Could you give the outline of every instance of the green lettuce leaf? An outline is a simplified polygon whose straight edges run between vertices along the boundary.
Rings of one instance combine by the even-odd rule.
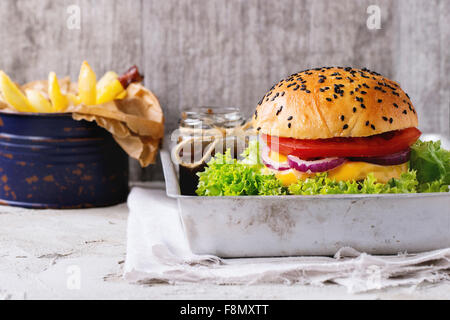
[[[408,193],[417,192],[418,183],[416,179],[416,174],[413,170],[406,173],[403,173],[399,179],[392,179],[386,184],[376,182],[376,180],[373,174],[369,174],[363,181],[338,181],[328,178],[326,173],[322,173],[303,181],[299,180],[296,184],[291,185],[288,189],[290,194],[299,195],[333,194],[369,194],[392,193]]]
[[[224,154],[218,154],[209,161],[205,171],[198,173],[199,179],[197,194],[201,196],[227,196],[250,195],[284,195],[288,194],[297,195],[342,194],[370,194],[393,193],[440,192],[448,192],[450,181],[450,152],[441,148],[440,142],[426,142],[418,141],[412,147],[410,167],[409,171],[402,174],[399,179],[391,179],[385,184],[377,182],[373,174],[369,174],[364,181],[336,181],[327,177],[327,173],[322,173],[315,176],[286,187],[282,186],[281,182],[272,174],[268,174],[263,170],[264,166],[259,160],[259,145],[257,141],[251,141],[248,148],[241,154],[242,160],[233,159],[229,150]]]
[[[411,147],[410,169],[417,171],[417,179],[420,183],[419,192],[441,192],[439,190],[448,190],[448,186],[450,183],[450,151],[442,148],[440,140],[436,142],[430,141],[423,142],[419,140]]]
[[[218,154],[210,160],[204,172],[196,173],[199,177],[199,184],[196,193],[201,196],[227,196],[250,195],[283,195],[287,194],[287,189],[281,185],[281,182],[272,175],[261,174],[263,166],[259,161],[258,150],[259,147],[257,141],[252,141],[248,149],[241,155],[245,159],[241,160],[232,159],[230,149],[224,154]]]

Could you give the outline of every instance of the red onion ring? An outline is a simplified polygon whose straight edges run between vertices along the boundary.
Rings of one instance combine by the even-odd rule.
[[[346,162],[346,158],[335,158],[337,157],[330,158],[326,158],[318,160],[310,161],[306,161],[292,155],[288,155],[288,160],[290,167],[296,170],[303,172],[314,172],[312,173],[320,172],[324,172],[330,170],[339,166]]]
[[[262,149],[261,155],[262,161],[266,167],[267,167],[274,170],[282,171],[292,169],[289,165],[288,161],[284,162],[277,162],[271,159],[269,156],[270,149],[266,146],[265,145]]]
[[[353,157],[349,159],[352,161],[359,161],[371,163],[379,165],[386,165],[384,166],[402,164],[408,161],[409,161],[411,152],[410,153],[410,148],[390,155],[383,156],[371,157]]]

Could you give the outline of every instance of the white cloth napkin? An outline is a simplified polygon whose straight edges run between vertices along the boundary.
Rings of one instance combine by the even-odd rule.
[[[130,210],[127,234],[127,253],[123,276],[130,281],[146,284],[161,283],[200,282],[219,284],[249,284],[272,283],[324,285],[331,283],[343,285],[352,293],[403,285],[416,286],[424,282],[433,283],[444,280],[450,280],[450,248],[417,254],[400,254],[396,256],[374,256],[360,252],[348,247],[342,248],[332,257],[303,257],[224,259],[214,256],[192,254],[182,228],[176,200],[166,197],[164,190],[151,190],[134,187],[129,197],[128,204]]]

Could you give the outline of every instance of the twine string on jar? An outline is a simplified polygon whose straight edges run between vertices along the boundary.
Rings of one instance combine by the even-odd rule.
[[[181,128],[179,129],[183,136],[190,136],[189,138],[181,140],[178,144],[173,147],[172,152],[172,158],[179,165],[189,168],[194,168],[204,163],[208,159],[210,158],[212,153],[219,144],[224,142],[227,137],[235,137],[239,139],[244,139],[248,136],[254,134],[251,121],[247,121],[243,125],[230,128],[215,126],[209,129],[193,128]],[[180,155],[181,150],[186,146],[191,144],[207,142],[210,141],[200,160],[193,162],[187,162],[183,161]]]

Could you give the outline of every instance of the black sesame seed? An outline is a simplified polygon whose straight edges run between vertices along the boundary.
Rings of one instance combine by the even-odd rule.
[[[343,126],[343,130],[347,129],[348,128],[348,124],[346,124]]]
[[[309,90],[304,91],[307,93],[311,93],[311,91]]]
[[[357,110],[357,108],[355,107],[353,107],[353,112],[354,114]]]
[[[368,93],[365,91],[360,90],[362,91],[359,93],[364,94]]]
[[[367,107],[363,104],[361,104],[361,108],[365,109]]]
[[[369,121],[366,121],[365,125],[368,126],[369,125]]]
[[[319,83],[323,83],[324,81],[323,77],[322,79],[321,77],[318,81]]]
[[[280,114],[283,108],[283,106],[279,106],[281,107],[277,110],[276,115],[277,116]]]
[[[335,94],[333,94],[333,97],[336,99],[339,97]]]
[[[371,127],[374,131],[375,129],[375,127],[372,123]]]
[[[288,123],[288,128],[291,128],[291,123]]]
[[[260,131],[261,129],[261,127],[259,127],[258,126],[257,131]]]
[[[332,99],[330,98],[326,98],[327,101],[332,101]]]
[[[406,115],[407,114],[407,110],[405,109],[402,113]]]
[[[337,77],[334,79],[339,80],[343,79],[341,78],[343,77]]]
[[[290,116],[286,119],[289,121],[293,119],[293,116]]]
[[[393,118],[389,118],[389,121],[392,125],[393,119]]]
[[[284,90],[281,94],[281,97],[285,95],[285,94]]]
[[[299,89],[301,87],[297,84],[295,88],[293,90],[295,91]]]
[[[345,118],[344,115],[341,115],[340,119],[342,120],[340,121],[344,121]]]
[[[384,116],[381,118],[385,121],[388,121],[388,118]]]
[[[350,91],[350,95],[353,95],[354,93],[354,91]]]
[[[399,108],[399,106],[395,103],[393,103],[393,104],[395,108]]]
[[[382,102],[382,99],[378,99],[377,102],[380,103]]]

